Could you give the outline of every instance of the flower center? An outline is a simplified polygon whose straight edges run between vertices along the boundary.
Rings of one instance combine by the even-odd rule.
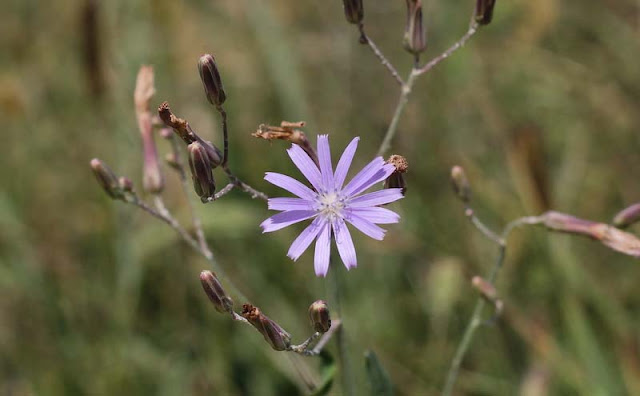
[[[331,219],[337,218],[342,216],[342,212],[345,206],[345,201],[335,190],[330,192],[324,192],[319,194],[318,197],[319,208],[318,209],[323,215]]]

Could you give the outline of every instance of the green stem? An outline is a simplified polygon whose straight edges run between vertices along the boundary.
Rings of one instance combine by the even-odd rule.
[[[340,362],[341,372],[342,388],[343,394],[351,396],[355,394],[352,370],[349,357],[346,332],[345,334],[344,320],[341,309],[341,299],[340,280],[339,269],[335,265],[334,254],[331,254],[329,270],[332,274],[332,284],[333,310],[337,315],[341,322],[341,324],[336,333],[336,338],[338,349],[338,358]]]

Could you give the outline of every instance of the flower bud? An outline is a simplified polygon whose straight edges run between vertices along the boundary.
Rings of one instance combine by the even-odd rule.
[[[118,178],[118,184],[121,190],[125,192],[132,193],[133,191],[133,182],[127,177],[122,176]]]
[[[398,155],[392,155],[386,162],[395,166],[396,170],[385,180],[384,187],[385,189],[390,188],[401,188],[403,196],[406,192],[406,183],[403,174],[407,172],[408,167],[408,163],[406,159],[402,156]]]
[[[420,0],[406,0],[407,8],[407,17],[403,44],[406,50],[415,55],[417,55],[426,49],[426,35],[423,26],[422,5]]]
[[[472,280],[472,285],[480,294],[485,300],[494,305],[496,311],[496,315],[499,315],[503,311],[504,303],[498,297],[497,291],[491,283],[479,276],[474,276]]]
[[[205,54],[200,57],[198,63],[198,69],[204,88],[206,96],[209,102],[217,107],[221,106],[226,101],[226,96],[219,72],[213,56],[209,54]]]
[[[640,203],[636,203],[624,209],[614,216],[613,223],[616,227],[622,228],[626,227],[640,220]]]
[[[312,325],[316,332],[323,333],[327,332],[330,329],[331,325],[330,313],[326,302],[322,300],[318,300],[310,305],[309,310],[309,315]]]
[[[230,314],[233,310],[233,302],[231,298],[227,296],[216,275],[210,271],[202,271],[200,274],[200,278],[202,286],[205,292],[217,311],[221,313],[229,312]]]
[[[261,313],[260,309],[250,304],[244,304],[243,307],[242,316],[261,333],[266,341],[270,344],[272,348],[278,351],[282,351],[288,349],[290,345],[291,336],[276,323]]]
[[[220,149],[215,146],[211,141],[205,141],[200,139],[199,141],[205,149],[209,158],[211,165],[213,170],[222,163],[222,159],[223,155]]]
[[[195,191],[204,203],[215,194],[215,183],[212,172],[212,166],[207,152],[205,148],[201,143],[196,141],[188,145],[189,161],[190,169]]]
[[[349,23],[355,24],[359,24],[363,19],[364,14],[363,5],[363,0],[343,0],[343,5],[346,18]]]
[[[123,199],[123,193],[118,181],[117,177],[109,167],[100,160],[95,158],[90,161],[90,165],[93,172],[97,180],[100,185],[109,196],[114,199]]]
[[[451,170],[451,179],[453,188],[458,197],[465,203],[469,203],[471,193],[470,186],[469,182],[466,176],[464,169],[462,167],[455,165]]]
[[[475,16],[475,20],[478,24],[483,25],[487,25],[491,22],[493,14],[493,10],[496,0],[476,0]]]

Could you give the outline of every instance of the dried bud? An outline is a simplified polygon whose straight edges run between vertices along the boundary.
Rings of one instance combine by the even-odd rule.
[[[213,56],[209,54],[205,54],[200,57],[198,63],[198,69],[204,88],[206,96],[209,102],[217,107],[221,106],[226,101],[226,96],[219,72]]]
[[[404,38],[403,43],[406,50],[415,55],[417,55],[426,49],[426,35],[423,26],[422,5],[420,0],[406,0],[407,8],[407,15]]]
[[[616,227],[624,228],[640,220],[640,203],[636,203],[624,209],[614,216],[613,223]]]
[[[203,202],[207,202],[209,198],[213,197],[215,190],[215,183],[212,172],[212,166],[207,152],[204,146],[199,142],[193,142],[187,146],[189,157],[189,164],[195,191]]]
[[[486,25],[490,23],[492,19],[493,14],[493,10],[496,0],[477,0],[476,3],[475,16],[475,20],[478,24],[482,25]]]
[[[118,184],[121,190],[125,192],[132,193],[133,191],[133,182],[128,177],[121,176],[118,180]]]
[[[387,163],[395,166],[396,170],[385,180],[384,187],[385,189],[390,188],[401,188],[403,196],[405,194],[407,189],[403,174],[407,171],[408,167],[408,163],[406,159],[402,156],[398,155],[391,155],[387,161]]]
[[[282,121],[280,126],[272,126],[264,124],[260,124],[257,130],[251,135],[257,138],[261,138],[269,141],[274,140],[284,140],[299,145],[318,166],[319,164],[317,154],[306,137],[304,132],[293,128],[305,126],[305,121],[293,122]]]
[[[109,167],[100,160],[95,158],[90,161],[90,165],[95,176],[98,182],[104,190],[111,198],[116,199],[123,199],[123,193],[118,181],[117,177]]]
[[[310,305],[309,311],[309,315],[312,325],[316,332],[325,333],[330,329],[331,325],[330,313],[326,302],[322,300],[318,300]]]
[[[243,307],[242,316],[261,333],[266,341],[270,344],[272,348],[278,351],[282,351],[289,348],[291,338],[289,334],[276,323],[261,313],[260,309],[249,304],[244,304]]]
[[[363,0],[343,0],[343,3],[345,15],[348,22],[354,24],[359,24],[363,19],[364,14],[363,5]]]
[[[200,278],[202,286],[205,292],[217,311],[224,314],[225,312],[232,313],[233,311],[233,302],[231,298],[227,296],[216,275],[210,271],[202,271],[200,274]]]
[[[454,191],[457,195],[464,203],[468,203],[470,199],[471,192],[470,185],[463,168],[459,166],[454,166],[451,170],[451,179]]]

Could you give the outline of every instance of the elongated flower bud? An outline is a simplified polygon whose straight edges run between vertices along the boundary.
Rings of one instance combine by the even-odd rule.
[[[119,184],[117,177],[111,169],[99,159],[95,158],[90,161],[91,168],[99,184],[110,197],[114,199],[123,199],[123,192]]]
[[[401,188],[403,196],[405,194],[407,189],[405,180],[403,175],[407,172],[408,167],[408,163],[406,159],[402,156],[398,155],[392,155],[386,162],[395,166],[396,170],[385,180],[384,187],[385,189],[390,188]]]
[[[149,109],[150,105],[150,101],[155,91],[154,84],[154,75],[152,66],[141,66],[137,76],[136,85],[134,93],[134,101],[139,130],[141,135],[143,148],[143,187],[145,191],[153,193],[160,193],[164,187],[164,181],[154,140],[153,132],[152,117]]]
[[[640,203],[636,203],[624,209],[617,214],[615,216],[613,220],[613,224],[618,227],[623,228],[628,226],[640,220]]]
[[[200,278],[202,286],[205,292],[217,311],[221,313],[229,312],[230,314],[233,310],[233,302],[231,298],[227,296],[217,276],[212,271],[202,271],[200,274]]]
[[[475,19],[478,24],[482,25],[486,25],[490,23],[492,19],[493,14],[493,10],[495,5],[496,0],[477,0],[476,4],[475,15]]]
[[[471,192],[470,185],[463,168],[459,166],[454,166],[451,170],[451,179],[453,188],[458,197],[465,203],[469,203]]]
[[[221,106],[226,101],[226,95],[218,69],[213,56],[209,54],[204,54],[199,58],[198,67],[199,72],[204,88],[207,99],[212,104],[217,107]]]
[[[207,151],[201,143],[197,142],[193,142],[187,146],[189,157],[189,164],[195,191],[203,202],[207,202],[209,198],[213,197],[215,190],[215,181],[213,177],[211,165]]]
[[[316,332],[325,333],[330,329],[331,325],[330,313],[326,302],[322,300],[318,300],[311,304],[309,311],[309,315],[311,323]]]
[[[363,5],[363,0],[343,0],[343,5],[346,18],[349,23],[355,24],[359,24],[363,19],[364,14]]]
[[[407,8],[407,18],[403,43],[406,50],[415,55],[417,55],[426,49],[426,35],[423,26],[422,5],[420,0],[406,0]]]
[[[291,344],[291,336],[276,323],[262,313],[259,309],[250,304],[244,304],[243,307],[242,316],[262,334],[264,338],[271,346],[274,350],[281,351],[288,349]]]

